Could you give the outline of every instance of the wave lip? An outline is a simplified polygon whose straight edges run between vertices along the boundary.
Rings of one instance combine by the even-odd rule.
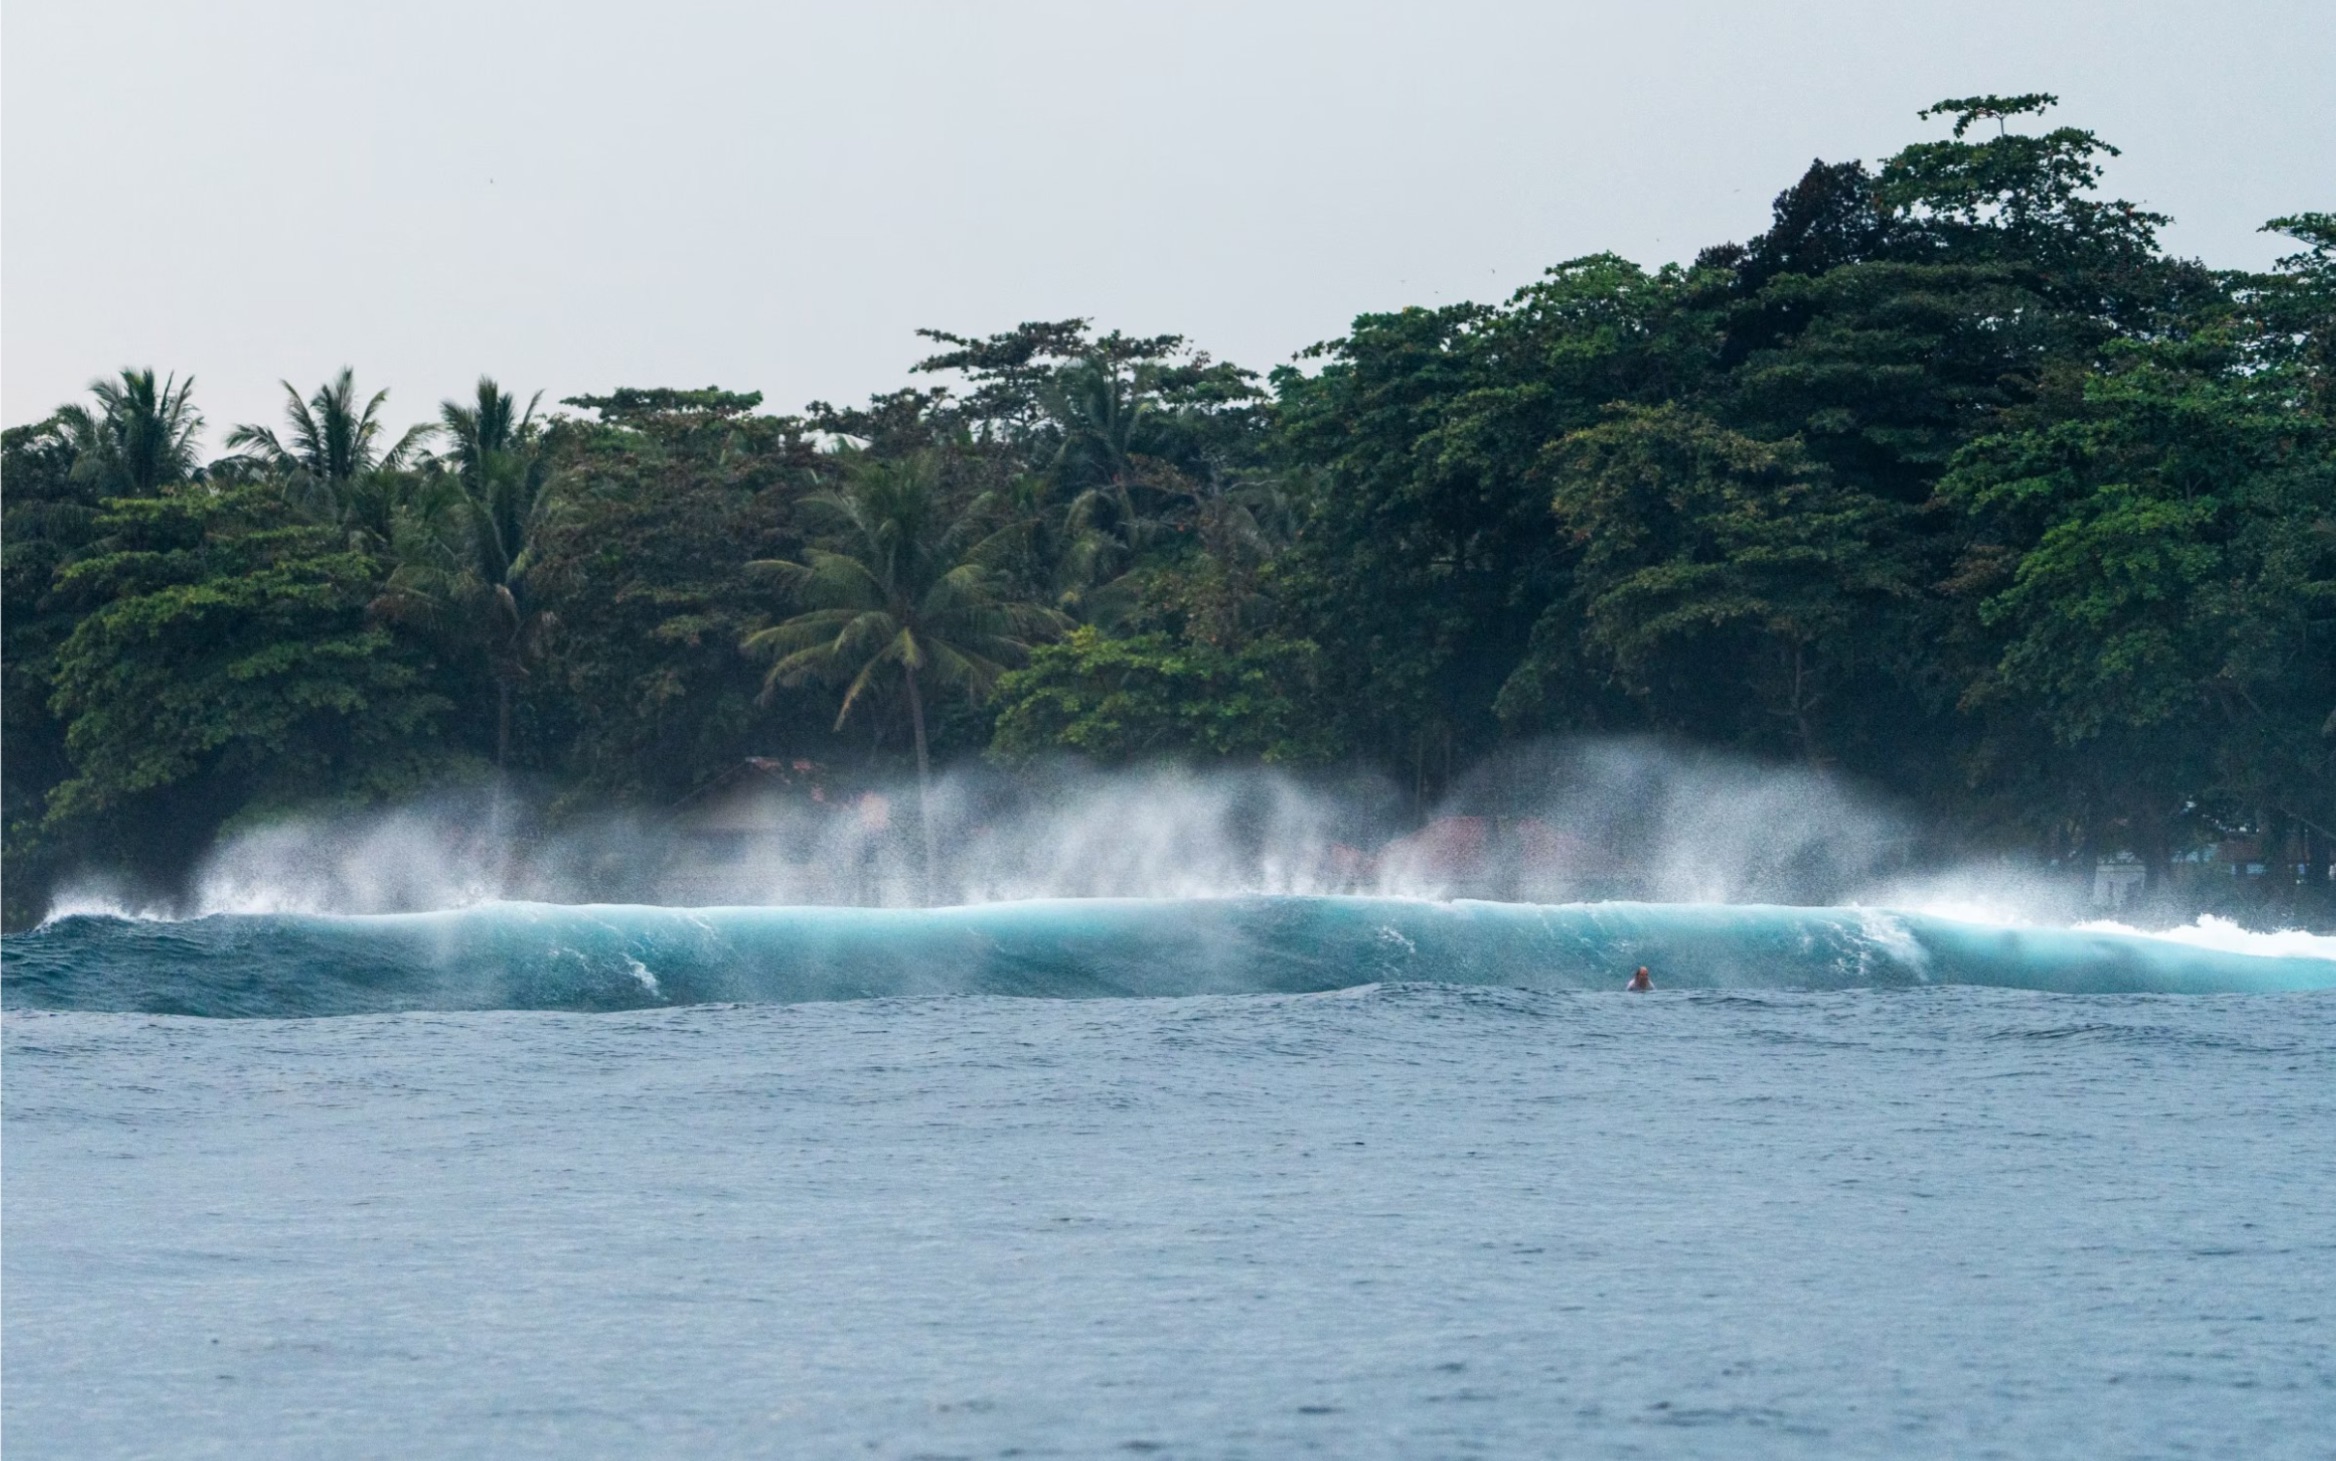
[[[2311,936],[2150,935],[2101,925],[2068,929],[1993,925],[1886,909],[1630,903],[1544,905],[1288,896],[1185,900],[1051,900],[923,910],[842,907],[714,908],[506,903],[430,913],[374,915],[215,915],[176,922],[71,916],[5,941],[0,1003],[10,1008],[276,1018],[431,1010],[620,1010],[722,1002],[787,1002],[963,994],[1059,998],[1318,992],[1382,982],[1419,981],[1564,990],[1615,989],[1642,962],[1662,989],[1843,989],[1975,985],[2075,993],[2268,993],[2336,988],[2336,963]]]

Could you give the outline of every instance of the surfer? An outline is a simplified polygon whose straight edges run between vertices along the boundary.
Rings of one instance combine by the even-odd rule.
[[[1627,992],[1651,992],[1653,988],[1648,967],[1641,965],[1637,969],[1626,987]]]

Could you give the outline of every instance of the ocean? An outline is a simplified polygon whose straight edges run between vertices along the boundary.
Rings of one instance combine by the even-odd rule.
[[[1996,927],[1886,910],[1261,899],[1020,903],[937,911],[500,906],[387,917],[65,918],[2,945],[0,1422],[11,1457],[725,1456],[2327,1456],[2336,1453],[2336,967],[2328,939]],[[1619,991],[1644,962],[1657,991]]]

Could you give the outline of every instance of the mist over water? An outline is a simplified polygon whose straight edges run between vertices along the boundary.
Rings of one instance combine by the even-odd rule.
[[[1555,904],[1612,902],[1884,908],[1987,924],[2162,932],[2202,949],[2336,958],[2336,939],[2296,932],[2255,932],[2221,917],[2101,920],[2076,879],[1969,853],[1837,776],[1646,741],[1607,739],[1534,744],[1482,764],[1423,809],[1384,779],[1307,777],[1267,769],[1098,771],[1068,762],[1023,769],[959,768],[936,777],[929,799],[934,858],[928,871],[915,782],[853,783],[799,763],[752,762],[759,770],[663,812],[549,817],[520,797],[480,790],[371,813],[289,817],[225,837],[176,897],[130,897],[100,877],[67,886],[50,914],[173,919],[222,915],[430,913],[496,903],[649,905],[667,907],[954,907],[1043,900],[1340,896]]]
[[[1422,813],[1392,784],[1353,776],[1334,782],[1263,770],[1098,772],[1062,763],[1011,775],[977,768],[938,776],[929,801],[937,856],[929,883],[914,782],[838,791],[742,782],[662,815],[568,816],[555,824],[483,791],[367,814],[288,818],[230,835],[201,862],[182,897],[128,899],[101,879],[86,879],[59,897],[59,913],[106,911],[141,914],[421,912],[495,901],[910,907],[1052,898],[1350,894],[1549,902],[1617,898],[1672,902],[1830,903],[1909,870],[1924,842],[1908,824],[1824,774],[1677,751],[1654,743],[1607,741],[1537,747],[1478,769]]]

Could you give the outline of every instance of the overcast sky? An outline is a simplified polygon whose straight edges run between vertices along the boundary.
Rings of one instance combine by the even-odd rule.
[[[759,388],[777,410],[902,385],[920,324],[973,333],[1074,314],[1137,333],[1181,332],[1217,355],[1265,369],[1367,310],[1504,296],[1553,262],[1605,248],[1653,265],[1760,229],[1771,198],[1814,157],[1874,159],[1940,130],[1912,113],[1948,94],[2054,90],[2064,118],[2123,146],[2111,190],[2177,217],[2169,244],[2218,266],[2263,265],[2280,249],[2256,228],[2275,213],[2336,206],[2336,10],[2331,0],[2033,0],[1434,4],[1306,3],[561,3],[7,0],[0,36],[0,417],[26,422],[125,363],[193,373],[212,425],[279,416],[279,376],[308,387],[347,362],[408,421],[484,372],[548,398],[628,384]]]

